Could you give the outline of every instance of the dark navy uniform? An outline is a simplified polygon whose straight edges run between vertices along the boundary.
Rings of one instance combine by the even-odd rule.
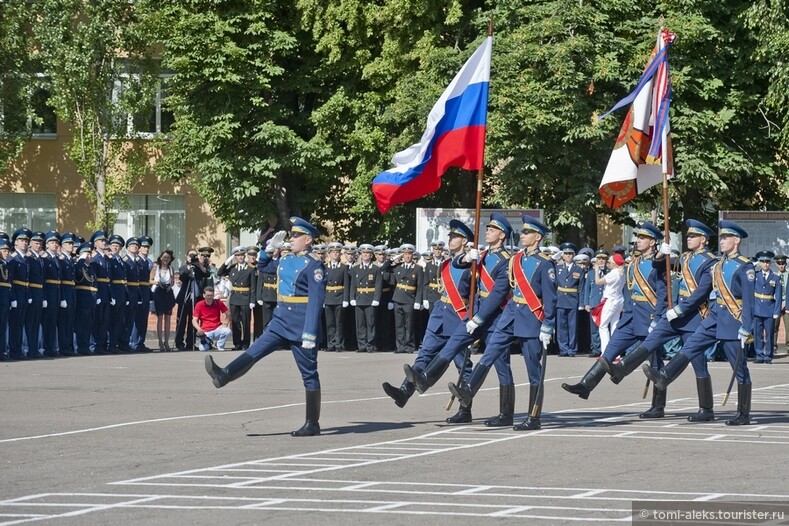
[[[601,353],[601,344],[599,332],[599,328],[591,316],[591,309],[597,306],[601,303],[605,285],[600,285],[596,284],[595,279],[603,276],[608,272],[605,266],[599,268],[594,263],[591,268],[586,272],[584,291],[582,299],[582,303],[586,311],[590,313],[589,320],[591,344],[591,352],[592,356],[599,356]],[[607,260],[608,254],[605,250],[598,250],[595,256],[595,261],[603,260]]]
[[[275,272],[265,272],[257,271],[256,281],[257,285],[256,290],[256,300],[260,307],[261,314],[260,323],[260,333],[258,333],[258,325],[256,320],[255,327],[255,340],[263,332],[270,322],[273,316],[273,312],[277,304],[277,276]]]
[[[126,333],[126,313],[129,302],[127,287],[127,275],[126,266],[120,255],[112,254],[108,258],[110,286],[109,347],[110,352],[128,351],[128,341],[125,337]],[[109,240],[110,245],[118,245],[123,248],[125,241],[120,235],[112,235]]]
[[[48,247],[42,257],[44,279],[43,288],[43,293],[46,306],[42,310],[41,327],[43,354],[48,357],[55,357],[59,355],[57,344],[57,327],[61,296],[60,292],[61,284],[61,273],[59,256],[49,248],[51,242],[60,242],[60,235],[55,231],[46,232],[45,241]]]
[[[557,292],[557,312],[556,339],[559,349],[559,356],[575,356],[578,351],[577,335],[578,331],[578,310],[581,305],[580,299],[584,284],[585,270],[574,262],[567,264],[561,261],[556,264]],[[575,254],[577,251],[575,245],[566,242],[559,247],[563,252]]]
[[[394,309],[393,299],[395,288],[391,283],[391,268],[383,266],[390,261],[387,256],[394,256],[397,251],[396,249],[390,249],[385,245],[379,245],[375,247],[375,256],[373,264],[381,269],[381,278],[382,282],[381,293],[378,306],[373,309],[375,312],[375,335],[374,344],[377,351],[382,352],[388,352],[396,350],[396,339]]]
[[[228,276],[232,286],[232,292],[229,302],[232,323],[233,343],[233,350],[240,350],[249,347],[251,334],[250,329],[250,305],[252,298],[252,279],[256,269],[248,265],[245,260],[241,262],[234,262],[227,266],[223,264],[218,270],[218,276]]]
[[[75,297],[76,317],[80,322],[75,324],[74,331],[76,336],[77,350],[78,354],[83,355],[92,354],[96,349],[95,342],[93,351],[91,347],[91,336],[94,332],[95,315],[98,310],[97,299],[97,279],[94,272],[95,266],[88,261],[92,247],[92,243],[82,243],[78,249],[78,258],[74,265]]]
[[[29,271],[28,286],[29,295],[25,326],[25,333],[27,344],[28,359],[39,358],[41,320],[46,299],[44,295],[44,261],[40,254],[32,248],[32,241],[38,241],[43,242],[44,234],[36,231],[31,237],[31,248],[28,252],[27,258]]]
[[[774,348],[775,328],[776,322],[781,314],[783,302],[783,291],[781,276],[770,270],[764,271],[761,265],[755,269],[754,292],[754,327],[756,363],[772,363]],[[767,251],[762,251],[756,255],[757,261],[769,263],[774,257],[774,253]]]
[[[380,304],[383,286],[383,279],[380,267],[371,262],[365,264],[360,261],[350,269],[351,284],[349,294],[351,305],[355,307],[358,352],[376,352],[376,309]],[[360,251],[372,251],[372,247],[368,245],[361,245]]]
[[[111,300],[110,283],[110,271],[109,260],[104,254],[103,247],[107,240],[106,233],[97,230],[90,239],[95,248],[94,254],[90,263],[93,276],[95,276],[96,298],[96,304],[94,312],[93,335],[91,346],[91,351],[96,354],[103,354],[108,351],[109,341],[110,307]],[[101,246],[96,244],[101,242]]]
[[[6,339],[11,301],[11,291],[12,287],[10,273],[4,258],[0,255],[0,361],[6,361],[10,360]],[[0,238],[0,249],[6,249],[10,250],[11,245],[8,239],[4,238]]]
[[[326,326],[327,351],[333,351],[340,352],[345,350],[345,329],[344,325],[345,319],[344,313],[349,304],[349,284],[350,280],[348,266],[340,262],[329,261],[325,264],[327,280],[324,307]],[[329,251],[340,250],[343,246],[338,243],[331,243],[327,246]]]
[[[415,311],[421,310],[423,291],[423,269],[412,261],[408,263],[403,262],[392,266],[391,261],[387,261],[384,265],[388,268],[389,283],[394,289],[392,299],[394,315],[397,353],[413,353],[415,349]],[[412,245],[404,245],[400,250],[407,250],[413,253],[415,249]]]
[[[17,360],[24,358],[23,347],[23,337],[26,321],[26,316],[30,300],[28,287],[29,271],[29,265],[26,255],[27,242],[30,238],[31,232],[25,228],[20,228],[12,235],[12,241],[18,249],[11,253],[7,262],[7,267],[12,286],[11,291],[11,302],[9,316],[8,345],[10,358]],[[24,245],[17,246],[17,239]]]
[[[137,272],[139,284],[139,300],[141,304],[136,310],[134,324],[130,338],[130,345],[134,350],[143,351],[151,351],[145,345],[150,307],[150,303],[152,300],[150,274],[153,267],[153,262],[147,257],[138,254],[136,260]],[[141,247],[150,247],[152,243],[152,239],[147,236],[140,236],[139,240]]]
[[[76,355],[74,344],[74,336],[76,308],[75,281],[75,273],[74,262],[71,255],[66,251],[59,256],[61,286],[60,291],[61,300],[57,326],[58,338],[58,351],[61,355],[72,356]],[[72,233],[66,233],[61,238],[61,246],[75,243],[76,235]]]

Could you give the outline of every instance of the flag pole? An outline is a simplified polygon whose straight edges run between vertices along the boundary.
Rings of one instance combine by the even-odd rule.
[[[478,245],[480,229],[482,193],[484,170],[484,156],[485,142],[483,142],[482,163],[476,174],[475,217],[474,222],[474,249]],[[469,292],[468,313],[468,320],[472,319],[474,315],[474,300],[476,292],[477,278],[477,261],[472,259],[471,268],[471,279]],[[463,364],[460,370],[457,385],[461,385],[463,378],[463,372],[468,361],[469,361],[472,348],[477,346],[472,344],[465,348]],[[489,19],[488,34],[488,38],[493,37],[493,19]],[[445,407],[448,412],[450,410],[455,399],[455,395],[453,394]]]

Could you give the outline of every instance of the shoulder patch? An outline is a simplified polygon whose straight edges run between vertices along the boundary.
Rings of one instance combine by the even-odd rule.
[[[552,282],[556,280],[556,276],[554,268],[550,268],[548,271],[548,275]]]
[[[320,255],[313,252],[310,252],[309,255],[314,259],[317,261],[321,261],[322,259],[322,257]]]
[[[755,273],[753,269],[748,269],[746,272],[746,276],[749,281],[754,281],[755,277]]]
[[[750,259],[742,255],[739,255],[737,259],[741,261],[746,263],[751,261]]]
[[[504,259],[508,259],[512,256],[511,255],[506,249],[502,249],[500,253],[501,257]]]
[[[319,283],[323,282],[324,280],[324,272],[322,268],[318,268],[314,270],[314,274],[313,276],[315,281]]]
[[[545,260],[549,260],[550,258],[551,257],[546,254],[541,252],[537,256]]]

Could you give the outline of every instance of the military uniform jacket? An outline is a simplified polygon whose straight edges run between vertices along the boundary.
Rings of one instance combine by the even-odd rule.
[[[508,273],[510,254],[503,248],[483,251],[480,255],[477,271],[477,287],[473,320],[480,327],[488,322],[490,330],[495,328],[494,321],[498,318],[509,299],[511,291]],[[463,256],[458,256],[459,264],[462,264]]]
[[[59,259],[60,267],[60,280],[61,284],[60,288],[61,294],[61,299],[67,301],[68,306],[72,306],[75,301],[75,271],[73,259],[69,256],[61,255]]]
[[[330,306],[342,305],[343,302],[349,302],[350,292],[350,278],[347,265],[340,263],[330,263],[325,264],[327,281],[325,301],[325,305]]]
[[[350,300],[355,300],[357,306],[370,306],[374,300],[380,302],[382,297],[383,279],[381,267],[371,263],[365,266],[358,262],[350,271],[351,283],[349,294]]]
[[[147,280],[148,276],[142,277],[139,272],[139,268],[135,259],[128,255],[123,258],[123,262],[126,270],[127,280],[127,287],[128,299],[131,305],[141,302],[140,288],[147,284]],[[141,285],[141,281],[145,282]]]
[[[78,259],[74,266],[74,273],[76,301],[77,306],[81,308],[89,308],[95,305],[98,290],[96,286],[97,284],[93,263],[87,265],[85,259]]]
[[[748,258],[738,254],[734,254],[728,257],[722,257],[714,265],[711,271],[713,283],[713,290],[716,300],[715,308],[711,310],[711,315],[702,322],[702,327],[709,328],[716,325],[716,337],[720,340],[736,340],[741,329],[746,333],[751,334],[753,330],[754,284],[755,276],[753,264]]]
[[[56,254],[52,254],[47,251],[41,259],[43,267],[44,284],[43,285],[44,298],[48,303],[49,306],[57,306],[60,301],[60,293],[61,279],[60,262]]]
[[[754,292],[754,315],[760,317],[769,318],[780,315],[782,303],[783,303],[781,279],[779,275],[769,270],[766,277],[761,269],[755,269]]]
[[[257,271],[265,272],[276,268],[278,301],[271,320],[266,330],[274,333],[290,341],[317,341],[322,320],[321,316],[325,299],[326,279],[325,268],[321,258],[305,250],[297,254],[291,253],[277,260],[272,260],[267,253],[258,259]]]
[[[110,292],[111,298],[115,300],[116,305],[124,305],[128,300],[127,285],[126,287],[127,280],[126,267],[123,261],[119,255],[112,255],[108,257],[110,285]]]
[[[257,288],[256,286],[257,293],[256,300],[261,300],[268,303],[277,303],[277,276],[276,272],[262,272],[258,271],[256,276],[257,282]]]
[[[522,249],[510,259],[508,267],[508,275],[512,291],[512,295],[499,321],[499,326],[513,322],[513,336],[524,338],[537,338],[541,332],[552,334],[556,323],[557,295],[556,274],[555,264],[550,257],[536,250],[526,254]],[[529,293],[521,289],[516,276],[515,268],[516,258],[519,258],[525,278],[536,297],[540,300],[541,308],[533,311],[527,302],[527,297]]]
[[[247,306],[253,302],[253,279],[256,269],[246,263],[239,264],[233,264],[228,268],[223,264],[218,270],[218,275],[221,276],[227,275],[232,286],[232,292],[229,299],[229,305]]]
[[[29,296],[34,302],[40,302],[44,299],[43,292],[44,275],[43,260],[40,256],[31,252],[29,256],[27,256],[29,273],[28,278],[28,288]]]
[[[394,287],[392,283],[392,271],[391,260],[386,259],[383,263],[373,262],[373,265],[379,267],[381,271],[381,278],[382,282],[381,295],[379,302],[385,305],[393,301],[394,291]]]
[[[90,264],[95,280],[97,291],[97,299],[104,303],[109,303],[111,295],[110,292],[109,265],[108,258],[102,254],[97,252],[94,256]]]
[[[556,264],[557,292],[557,307],[567,309],[577,310],[580,305],[581,291],[583,290],[585,273],[584,269],[574,263],[568,267],[564,262]]]
[[[618,325],[623,326],[627,323],[632,323],[632,332],[635,336],[645,338],[649,333],[649,328],[652,322],[662,317],[666,310],[667,304],[667,291],[665,280],[661,278],[660,273],[654,265],[652,257],[637,256],[628,265],[625,272],[626,286],[628,293],[625,299],[623,312]],[[656,302],[653,307],[650,298]]]
[[[441,273],[440,271],[443,260],[438,262],[433,261],[425,264],[424,271],[424,278],[423,295],[422,300],[428,300],[431,305],[441,299]]]
[[[678,299],[676,307],[682,315],[671,323],[672,327],[683,332],[694,332],[708,314],[709,304],[709,297],[712,290],[712,278],[711,271],[716,261],[715,255],[705,249],[697,252],[686,252],[681,255],[677,265],[679,276],[677,291]],[[658,271],[661,281],[665,282],[665,260],[654,260],[654,266]]]
[[[0,306],[7,308],[10,306],[11,296],[11,291],[12,287],[10,273],[5,260],[0,259]]]
[[[12,284],[11,293],[11,301],[17,301],[17,305],[26,304],[29,297],[28,285],[29,273],[29,265],[26,256],[15,251],[10,254],[8,261],[6,259],[6,266],[9,272],[9,278]]]
[[[428,319],[427,330],[439,335],[450,336],[467,316],[466,310],[470,293],[471,272],[467,265],[459,265],[453,260],[448,259],[441,262],[442,285],[440,301],[435,305]],[[460,312],[456,311],[454,306],[450,301],[447,289],[451,285],[464,301],[464,309]],[[448,275],[452,283],[448,284],[444,282],[444,275]]]
[[[139,289],[140,301],[147,304],[151,299],[151,292],[150,287],[152,284],[150,281],[150,276],[153,266],[153,261],[152,261],[146,257],[138,256],[136,263],[139,283]]]
[[[591,268],[587,271],[584,283],[583,292],[581,300],[581,306],[593,308],[597,306],[602,300],[603,293],[605,286],[596,284],[596,278],[599,277],[601,272],[604,276],[608,271],[605,269]]]
[[[423,285],[423,281],[424,277],[422,268],[418,265],[412,262],[407,265],[404,262],[393,266],[389,260],[381,267],[388,276],[388,283],[394,287],[394,291],[392,297],[394,303],[406,305],[416,303],[420,303],[424,294]]]

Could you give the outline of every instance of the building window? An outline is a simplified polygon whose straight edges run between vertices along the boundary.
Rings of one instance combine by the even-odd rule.
[[[31,99],[31,103],[33,115],[30,120],[29,126],[34,138],[39,138],[54,137],[57,133],[57,119],[54,108],[49,104],[50,92],[47,86],[39,85],[34,90]]]
[[[12,235],[15,230],[25,226],[33,231],[47,232],[56,228],[56,194],[38,194],[0,193],[0,230]]]
[[[19,82],[9,82],[5,85],[0,81],[0,136],[7,132],[10,134],[29,133],[35,138],[55,138],[57,133],[57,119],[55,111],[49,100],[51,95],[48,79],[41,74],[37,74],[32,86],[19,88]],[[29,107],[26,99],[15,89],[29,90]],[[7,102],[7,106],[3,106],[3,101]]]
[[[113,233],[120,235],[126,239],[131,236],[147,235],[154,240],[149,254],[154,260],[164,249],[171,249],[174,253],[176,262],[179,266],[184,262],[185,254],[185,200],[183,196],[171,195],[130,195],[125,199],[125,203],[118,202],[115,207],[118,214]]]
[[[126,114],[122,121],[118,123],[118,133],[125,133],[127,137],[146,138],[152,138],[156,135],[169,133],[174,121],[174,116],[172,112],[167,106],[165,100],[168,96],[166,82],[173,75],[161,75],[155,85],[153,97],[145,109],[133,114]],[[113,102],[120,104],[125,90],[133,83],[138,81],[140,77],[133,75],[127,75],[116,81],[113,91]]]

